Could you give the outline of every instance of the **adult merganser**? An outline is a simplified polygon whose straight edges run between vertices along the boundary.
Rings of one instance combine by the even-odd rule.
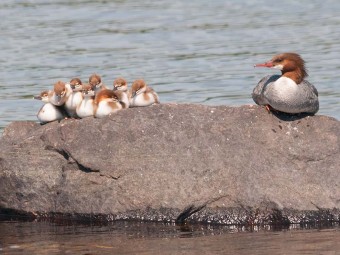
[[[95,93],[99,92],[100,90],[107,89],[107,88],[102,82],[101,77],[97,74],[92,74],[89,78],[89,83],[91,86],[93,91],[94,89]]]
[[[131,96],[129,90],[128,92],[128,88],[127,81],[125,79],[120,77],[120,78],[115,79],[113,83],[113,90],[117,90],[122,92],[122,98],[123,96],[122,102],[124,102],[124,108],[128,108],[130,103],[130,100]]]
[[[53,92],[54,91],[42,91],[39,96],[34,96],[34,99],[40,100],[46,103],[42,106],[37,114],[37,117],[40,123],[43,124],[54,121],[63,119],[67,116],[65,114],[62,106],[56,106],[50,103],[49,100],[50,97]]]
[[[80,105],[83,99],[83,93],[80,91],[82,87],[82,83],[80,79],[78,78],[73,78],[69,83],[70,86],[73,92],[69,95],[65,103],[65,109],[67,113],[70,117],[78,117],[77,113],[76,112],[77,107]]]
[[[115,91],[106,89],[100,91],[96,94],[94,104],[95,102],[95,107],[94,116],[98,118],[99,118],[103,117],[112,113],[114,113],[124,108],[123,105],[124,104],[122,101],[123,98],[122,93],[124,92],[119,91]]]
[[[157,94],[152,88],[148,87],[144,80],[142,79],[138,79],[133,82],[130,94],[131,93],[130,107],[147,106],[151,105],[152,104],[156,104],[160,103],[159,98]]]
[[[57,106],[61,106],[64,105],[68,98],[72,93],[73,92],[69,83],[65,84],[64,82],[60,81],[59,81],[55,83],[54,86],[53,92],[49,99],[49,102]]]
[[[269,106],[275,110],[282,112],[294,114],[301,113],[309,113],[314,114],[319,110],[318,92],[316,88],[304,78],[308,76],[305,66],[304,60],[297,53],[284,53],[275,56],[269,61],[262,64],[256,64],[255,67],[267,67],[281,70],[282,75],[269,75],[262,78],[254,89],[252,95],[252,97],[256,104]]]

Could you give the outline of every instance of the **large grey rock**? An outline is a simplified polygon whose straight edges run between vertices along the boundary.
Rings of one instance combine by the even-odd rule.
[[[198,221],[233,224],[278,223],[296,223],[316,221],[340,221],[340,121],[324,116],[293,116],[267,113],[264,109],[258,106],[229,107],[223,106],[214,107],[199,105],[164,105],[127,109],[102,119],[70,119],[41,126],[32,122],[14,122],[6,128],[0,141],[0,208],[7,211],[27,213],[39,217],[63,216],[72,217],[89,217],[103,220],[128,219],[182,221],[187,218]]]

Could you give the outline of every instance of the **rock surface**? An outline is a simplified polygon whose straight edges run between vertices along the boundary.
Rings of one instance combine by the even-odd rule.
[[[237,107],[192,105],[163,104],[142,108],[130,108],[102,119],[89,118],[64,120],[41,126],[33,122],[14,122],[6,128],[0,141],[0,207],[2,211],[26,213],[36,217],[81,217],[104,220],[131,219],[180,222],[187,220],[228,224],[282,224],[325,221],[335,222],[340,220],[340,121],[324,116],[292,116],[267,113],[262,107],[256,106]]]

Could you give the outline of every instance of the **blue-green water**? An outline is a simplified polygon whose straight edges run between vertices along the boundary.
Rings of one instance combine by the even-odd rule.
[[[41,106],[41,102],[33,101],[32,96],[38,94],[41,90],[50,89],[57,80],[67,81],[74,77],[79,77],[85,82],[92,73],[99,73],[107,85],[111,86],[117,76],[124,76],[130,84],[137,78],[143,78],[158,92],[162,102],[193,103],[234,106],[253,103],[251,96],[252,89],[264,75],[278,73],[270,69],[254,69],[253,64],[268,60],[275,54],[288,51],[300,53],[306,61],[310,76],[308,80],[318,88],[320,100],[320,113],[340,119],[340,2],[335,0],[269,1],[216,0],[210,1],[196,0],[192,1],[166,0],[154,1],[148,0],[138,1],[40,0],[2,0],[0,6],[0,131],[13,120],[36,120],[35,115]],[[0,254],[247,254],[340,254],[339,230],[305,230],[242,232],[204,228],[184,231],[176,226],[148,225],[116,225],[112,227],[70,226],[66,227],[47,223],[27,222],[0,222]]]
[[[269,69],[253,68],[253,64],[270,59],[274,54],[289,51],[300,53],[306,61],[310,75],[309,79],[319,90],[321,107],[319,113],[335,117],[340,120],[340,2],[335,0],[315,1],[285,1],[281,2],[265,0],[259,1],[224,1],[220,0],[208,1],[199,0],[191,1],[168,0],[154,1],[149,0],[141,1],[126,0],[114,1],[95,1],[81,0],[73,1],[21,0],[13,1],[5,0],[0,2],[0,92],[0,130],[14,120],[36,120],[36,114],[42,104],[31,97],[45,89],[49,89],[58,80],[68,81],[73,77],[79,77],[85,82],[92,73],[99,73],[107,85],[112,86],[113,80],[119,76],[125,77],[130,84],[136,79],[142,77],[159,93],[162,102],[195,103],[214,105],[240,105],[253,103],[251,96],[252,89],[263,76],[277,71]]]

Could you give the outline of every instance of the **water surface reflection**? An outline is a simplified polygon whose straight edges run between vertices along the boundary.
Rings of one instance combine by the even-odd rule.
[[[129,222],[118,222],[102,225],[80,224],[67,224],[44,222],[0,221],[0,250],[6,254],[312,254],[336,254],[340,249],[340,228],[322,229],[302,229],[296,226],[289,229],[274,231],[267,228],[260,228],[246,229],[227,226],[193,225],[184,225],[180,226],[172,224]]]

